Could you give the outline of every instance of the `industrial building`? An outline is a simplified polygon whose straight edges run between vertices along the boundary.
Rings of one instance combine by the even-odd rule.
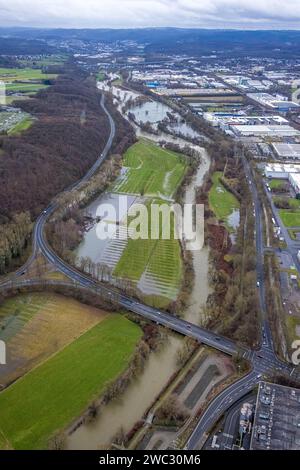
[[[273,148],[276,154],[279,158],[290,159],[296,160],[300,159],[300,144],[280,143],[273,143]]]
[[[261,105],[274,109],[276,109],[281,112],[287,112],[291,110],[292,109],[300,109],[300,105],[296,103],[283,98],[285,97],[278,96],[274,96],[268,93],[248,93],[247,96]]]
[[[232,126],[231,130],[238,136],[243,137],[255,136],[266,137],[274,137],[278,138],[289,137],[293,137],[300,136],[300,131],[299,131],[288,125],[283,125],[285,126],[279,125],[239,125],[235,126]]]
[[[296,389],[266,382],[260,382],[256,403],[254,420],[250,446],[250,450],[300,450],[300,389]]]
[[[266,165],[265,164],[264,172],[266,177],[271,178],[285,179],[289,179],[289,175],[291,174],[300,173],[300,164],[288,164],[274,163],[270,163]]]
[[[219,127],[223,130],[229,130],[231,126],[244,125],[250,126],[259,125],[288,125],[289,121],[283,117],[275,115],[255,116],[251,116],[239,114],[225,113],[211,113],[207,112],[209,113],[204,113],[203,117],[211,124]]]

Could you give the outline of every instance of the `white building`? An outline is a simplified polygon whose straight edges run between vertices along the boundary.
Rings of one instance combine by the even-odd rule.
[[[270,163],[266,165],[264,170],[265,176],[269,178],[288,179],[290,174],[300,174],[300,164],[290,164]]]
[[[251,136],[272,137],[291,137],[300,136],[300,131],[299,131],[288,125],[237,125],[231,128],[238,136],[243,136],[247,137]]]
[[[289,180],[291,185],[296,193],[300,193],[300,174],[298,173],[290,173],[289,176]]]
[[[289,101],[280,95],[274,96],[268,93],[250,93],[246,95],[251,99],[264,106],[265,106],[269,107],[273,109],[277,109],[280,111],[285,112],[295,108],[300,108],[299,104],[295,103],[296,102]]]
[[[295,160],[300,159],[300,144],[280,143],[275,143],[274,142],[273,147],[278,157],[288,159],[293,159]]]

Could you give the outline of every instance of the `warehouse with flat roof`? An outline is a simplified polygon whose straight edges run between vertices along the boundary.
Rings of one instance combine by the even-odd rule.
[[[237,125],[232,127],[232,129],[235,134],[239,136],[245,136],[278,137],[291,137],[300,136],[300,131],[288,125]]]
[[[271,178],[276,178],[283,179],[281,178],[289,179],[289,175],[295,173],[300,173],[300,164],[296,164],[290,163],[292,164],[276,163],[269,163],[265,165],[264,169],[264,173],[266,177]]]
[[[293,388],[265,382],[260,382],[256,403],[254,420],[250,446],[251,450],[300,450],[300,389]]]

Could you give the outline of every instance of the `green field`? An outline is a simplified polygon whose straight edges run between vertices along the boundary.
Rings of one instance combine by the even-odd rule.
[[[295,198],[289,198],[288,200],[290,208],[293,209],[300,209],[300,200]]]
[[[287,181],[286,179],[271,179],[273,180],[268,181],[269,187],[272,189],[277,189],[285,185],[286,185]]]
[[[66,61],[68,56],[65,54],[54,54],[50,55],[47,55],[43,57],[34,57],[33,55],[32,59],[23,59],[17,61],[23,66],[29,68],[33,66],[36,67],[46,67],[52,65],[61,65]]]
[[[39,310],[45,303],[45,296],[38,294],[33,294],[29,295],[20,295],[16,297],[8,299],[5,302],[0,308],[0,339],[7,341],[17,334],[24,326]]]
[[[22,93],[22,95],[6,95],[5,98],[5,104],[8,105],[12,104],[15,101],[22,100],[26,100],[30,99],[30,96],[31,92],[27,92],[29,93]]]
[[[285,317],[285,321],[287,329],[289,344],[291,344],[294,340],[299,338],[299,335],[296,334],[297,330],[297,326],[299,329],[300,325],[300,318],[290,315],[286,315]]]
[[[124,156],[124,166],[128,169],[125,177],[114,186],[113,190],[115,191],[127,193],[156,196],[158,195],[172,196],[174,192],[180,183],[184,175],[186,168],[186,163],[183,156],[174,152],[164,149],[145,140],[141,140],[129,148]]]
[[[239,202],[232,193],[225,188],[220,181],[220,177],[222,176],[222,172],[215,172],[212,177],[213,184],[209,192],[209,204],[216,217],[220,220],[224,221],[229,231],[232,231],[232,227],[228,226],[228,217],[237,209],[239,209]]]
[[[12,112],[1,112],[0,115],[0,126],[3,126],[8,119],[12,117],[13,117],[14,113]]]
[[[27,67],[25,68],[0,68],[0,80],[5,82],[5,88],[6,92],[10,92],[35,93],[41,89],[45,88],[50,85],[43,83],[46,80],[57,78],[57,74],[51,74],[43,73],[42,69],[39,69]],[[10,96],[5,104],[10,104]]]
[[[105,78],[105,72],[100,71],[96,76],[97,81],[103,81]]]
[[[55,433],[67,426],[72,420],[83,412],[91,401],[100,395],[108,384],[115,379],[127,366],[137,343],[143,334],[138,326],[120,315],[113,314],[87,332],[61,351],[14,383],[0,394],[0,434],[4,436],[0,440],[0,445],[4,446],[4,442],[9,443],[10,447],[17,449],[39,449],[47,447],[49,438]]]
[[[149,231],[148,238],[134,240],[130,238],[124,251],[114,270],[115,276],[131,280],[134,284],[138,284],[138,287],[145,297],[153,305],[164,307],[177,297],[180,287],[182,272],[181,248],[179,240],[174,239],[174,228],[172,222],[170,236],[164,240],[162,236],[162,223],[154,222],[158,229],[158,240],[152,239],[151,234],[151,224],[150,207],[151,203],[162,204],[171,204],[160,199],[155,198],[156,196],[169,198],[173,195],[183,179],[186,168],[186,161],[184,156],[164,149],[145,140],[141,140],[128,149],[124,157],[124,165],[127,169],[127,173],[115,184],[112,190],[127,193],[150,197],[147,202]]]
[[[10,112],[0,112],[0,128],[1,132],[5,132],[11,134],[18,133],[29,128],[32,124],[33,120],[28,113]]]
[[[31,80],[45,80],[49,79],[56,78],[57,74],[49,74],[43,73],[41,69],[23,68],[17,69],[19,68],[0,68],[0,79],[6,82],[13,82],[17,80],[19,81],[26,80],[26,81]]]
[[[6,91],[9,92],[29,92],[34,93],[40,90],[48,87],[49,85],[34,83],[12,83],[6,85]]]
[[[283,223],[286,227],[300,227],[300,211],[297,212],[289,210],[281,209],[279,210],[279,214]]]
[[[157,240],[151,238],[151,216],[150,203],[148,203],[149,223],[149,238],[136,240],[129,238],[127,245],[119,261],[114,270],[114,275],[118,277],[129,279],[135,283],[139,281],[144,272],[147,271],[148,275],[156,282],[161,285],[161,289],[159,302],[159,306],[164,306],[168,304],[173,293],[178,291],[180,286],[182,271],[181,249],[179,240],[174,238],[174,216],[171,216],[170,231],[170,237],[166,239],[163,236],[161,218],[159,223],[157,220],[155,224],[158,229],[159,237]],[[155,200],[153,202],[162,204],[162,201]]]
[[[112,85],[115,86],[121,86],[123,84],[123,80],[121,76],[120,78],[116,78],[116,79],[112,81]]]

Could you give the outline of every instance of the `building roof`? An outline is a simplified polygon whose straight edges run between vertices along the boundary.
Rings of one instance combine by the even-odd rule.
[[[260,381],[256,404],[252,435],[250,448],[254,450],[266,450],[270,449],[279,450],[300,450],[300,389],[296,389]]]
[[[274,143],[273,146],[274,149],[279,156],[289,158],[300,158],[300,144],[279,143]]]
[[[279,125],[237,125],[235,127],[238,132],[242,134],[248,134],[252,135],[257,134],[264,135],[262,134],[268,135],[289,136],[293,136],[300,135],[300,131],[299,131],[288,125],[283,125],[285,126]]]
[[[278,173],[300,173],[300,164],[289,164],[273,163],[269,163],[265,165],[265,173],[269,172]]]

